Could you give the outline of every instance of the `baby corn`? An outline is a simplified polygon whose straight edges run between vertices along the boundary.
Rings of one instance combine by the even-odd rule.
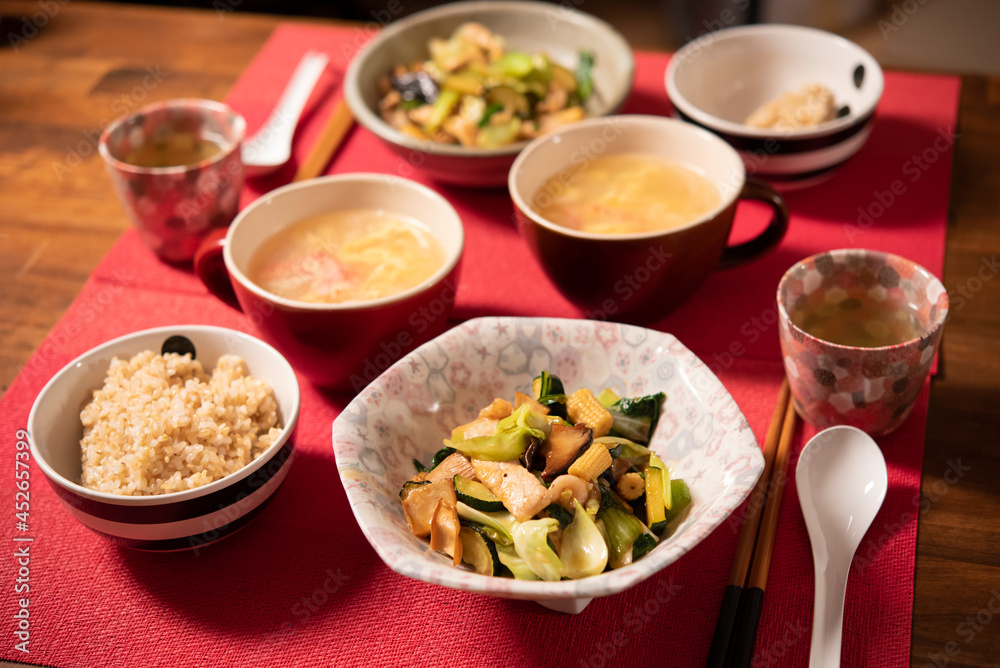
[[[589,389],[584,388],[575,392],[568,397],[566,405],[567,415],[574,424],[584,423],[592,430],[594,439],[607,435],[610,431],[613,423],[613,418],[609,411],[602,405]]]

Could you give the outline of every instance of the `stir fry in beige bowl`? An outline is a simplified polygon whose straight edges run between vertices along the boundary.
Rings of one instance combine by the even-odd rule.
[[[449,38],[432,38],[428,44],[429,59],[395,67],[392,73],[382,77],[379,83],[382,96],[379,107],[383,120],[412,138],[484,148],[495,148],[536,137],[556,128],[582,119],[586,114],[584,107],[594,90],[591,74],[594,64],[593,53],[580,51],[575,72],[553,61],[548,55],[507,49],[505,39],[479,23],[469,22],[460,25]]]

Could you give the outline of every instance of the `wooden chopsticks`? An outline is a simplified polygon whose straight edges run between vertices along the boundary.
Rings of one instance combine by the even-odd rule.
[[[354,118],[345,100],[341,99],[337,104],[327,120],[320,137],[294,176],[293,181],[300,181],[316,177],[321,174],[340,144],[347,132],[353,124]]]
[[[749,505],[736,550],[706,665],[710,668],[739,667],[750,666],[763,600],[763,596],[773,548],[783,486],[787,478],[787,466],[791,442],[795,429],[796,414],[790,396],[788,382],[786,378],[782,383],[777,402],[764,444],[764,470],[751,492]]]

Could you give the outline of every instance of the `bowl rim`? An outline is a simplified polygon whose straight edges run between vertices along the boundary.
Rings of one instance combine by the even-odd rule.
[[[35,398],[28,416],[26,431],[32,457],[49,481],[78,496],[102,503],[126,506],[156,506],[191,500],[211,494],[242,480],[264,467],[284,446],[297,426],[301,407],[301,392],[294,370],[288,361],[271,345],[249,334],[232,329],[212,325],[182,324],[144,329],[116,337],[90,349],[75,358],[64,366],[49,379]],[[182,335],[193,330],[211,336],[234,336],[251,345],[255,345],[279,362],[283,372],[287,372],[294,380],[291,413],[283,417],[285,423],[279,436],[261,455],[240,469],[206,485],[187,490],[156,495],[130,496],[113,494],[89,489],[77,482],[73,482],[57,472],[39,451],[36,443],[34,426],[40,407],[50,392],[81,364],[105,351],[142,336],[159,334]]]
[[[375,309],[407,300],[430,289],[443,280],[454,270],[463,256],[465,236],[463,220],[452,204],[439,193],[427,186],[405,178],[384,173],[356,172],[319,177],[289,184],[265,193],[241,211],[228,228],[223,245],[223,259],[230,277],[239,282],[241,286],[261,299],[278,305],[288,310],[323,312],[351,312]],[[408,189],[413,197],[424,197],[439,205],[443,205],[451,215],[455,228],[453,235],[458,241],[455,251],[447,255],[442,266],[424,281],[402,292],[371,300],[333,303],[311,303],[289,299],[270,292],[257,285],[237,266],[231,255],[231,240],[240,222],[259,208],[269,206],[275,199],[290,196],[301,190],[348,185],[352,183],[375,183],[384,188],[394,189],[398,187]],[[432,234],[445,251],[445,244]],[[266,239],[257,243],[258,248]]]
[[[840,248],[811,255],[798,261],[786,270],[778,284],[776,295],[779,317],[792,330],[801,334],[805,339],[814,341],[825,347],[846,352],[855,351],[862,351],[874,353],[885,352],[909,347],[935,335],[944,325],[950,309],[950,298],[941,280],[926,268],[912,260],[890,252],[861,248]],[[939,310],[936,317],[920,335],[902,342],[886,346],[869,347],[853,346],[835,343],[815,336],[795,325],[788,312],[782,294],[787,282],[793,280],[797,274],[801,272],[806,263],[824,255],[830,255],[836,258],[850,256],[890,258],[897,262],[911,266],[915,273],[919,273],[927,278],[929,283],[938,285],[944,298],[944,305]]]
[[[107,165],[121,171],[137,175],[174,175],[199,170],[223,161],[235,153],[239,152],[246,134],[246,121],[240,113],[225,103],[203,98],[175,98],[157,102],[153,102],[126,113],[112,121],[102,132],[98,141],[98,151]],[[234,139],[225,144],[218,153],[196,162],[162,167],[144,167],[128,163],[112,155],[108,145],[109,138],[112,133],[131,119],[139,115],[152,113],[164,109],[205,109],[226,114],[232,119]]]
[[[869,52],[856,43],[838,35],[816,28],[787,24],[763,24],[759,25],[736,26],[705,34],[689,42],[676,52],[670,60],[665,73],[665,82],[668,96],[675,109],[705,127],[740,138],[765,140],[769,139],[784,140],[812,139],[834,134],[870,120],[884,92],[884,73],[877,61]],[[760,34],[770,35],[776,38],[790,34],[806,35],[814,39],[823,40],[843,47],[856,53],[866,69],[866,76],[875,76],[876,92],[870,103],[859,109],[852,109],[848,115],[808,128],[785,130],[776,130],[768,128],[755,128],[717,117],[702,110],[687,99],[677,87],[676,79],[678,70],[701,51],[712,48],[716,43]]]
[[[382,561],[394,571],[407,577],[459,590],[510,598],[537,600],[591,598],[619,593],[651,577],[684,556],[715,531],[748,497],[764,468],[763,454],[752,430],[746,430],[754,446],[746,450],[756,474],[741,493],[738,486],[730,491],[730,497],[716,497],[711,501],[727,498],[725,513],[715,512],[705,516],[697,534],[690,534],[690,542],[674,557],[652,551],[641,560],[621,569],[579,579],[554,582],[515,580],[461,571],[450,565],[441,564],[447,574],[453,571],[469,578],[465,581],[447,577],[431,578],[423,567],[407,567],[407,562],[386,551],[374,535],[379,529],[361,521],[361,514],[373,505],[357,490],[346,484],[345,471],[354,470],[345,464],[339,451],[337,424],[350,422],[350,409],[377,383],[377,379],[353,399],[334,421],[332,444],[342,483],[352,511],[362,532]],[[431,349],[447,337],[470,337],[469,327],[474,324],[520,321],[532,322],[542,327],[545,323],[557,323],[569,326],[585,323],[591,326],[608,325],[637,330],[675,344],[691,357],[697,369],[703,371],[723,389],[728,400],[724,405],[734,407],[745,422],[745,417],[733,397],[704,361],[685,346],[673,334],[622,323],[550,317],[488,316],[467,320],[410,352],[382,374],[402,367],[413,356]]]
[[[535,223],[557,234],[584,240],[613,242],[620,241],[641,241],[661,238],[693,228],[711,221],[739,199],[747,178],[745,166],[737,151],[720,137],[707,129],[678,119],[662,116],[639,114],[618,114],[611,116],[586,119],[534,139],[516,158],[508,174],[508,189],[516,210]],[[683,225],[666,229],[640,233],[626,233],[606,234],[580,231],[554,223],[537,213],[517,186],[518,173],[536,152],[546,150],[546,146],[560,142],[567,134],[587,131],[595,126],[625,124],[632,128],[643,126],[657,126],[695,134],[729,152],[742,174],[742,179],[736,184],[730,197],[725,198],[720,191],[720,202],[716,207],[697,218]],[[565,165],[556,169],[546,179],[550,178],[571,165]]]
[[[420,11],[383,27],[352,59],[344,78],[344,96],[356,119],[366,128],[384,141],[415,152],[442,156],[472,158],[495,158],[515,155],[531,142],[525,140],[497,148],[484,148],[438,143],[409,137],[389,125],[363,101],[359,79],[359,70],[368,58],[390,40],[405,39],[404,31],[437,18],[468,15],[472,19],[482,10],[487,9],[513,13],[546,13],[559,12],[562,17],[568,17],[579,26],[585,24],[605,33],[627,59],[628,74],[620,95],[608,103],[607,115],[620,108],[630,93],[635,75],[635,55],[625,38],[606,21],[564,4],[553,4],[531,0],[473,0],[468,2],[452,2]]]

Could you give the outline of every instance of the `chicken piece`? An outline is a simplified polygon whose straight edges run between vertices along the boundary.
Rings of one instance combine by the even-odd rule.
[[[443,124],[443,130],[457,140],[464,146],[474,146],[476,142],[476,138],[478,134],[478,126],[466,118],[461,116],[452,116],[445,120]]]
[[[379,108],[382,110],[387,110],[396,107],[402,100],[401,94],[396,90],[389,90],[379,102]]]
[[[483,50],[476,44],[468,40],[454,38],[447,40],[435,38],[429,41],[428,45],[432,60],[445,72],[454,72],[473,62],[486,63],[486,57]]]
[[[430,135],[429,138],[433,141],[439,143],[454,144],[454,138],[448,133],[443,130],[438,130]]]
[[[549,490],[531,473],[516,460],[499,462],[473,459],[472,464],[478,478],[504,505],[518,521],[528,521],[549,504]]]
[[[481,97],[470,95],[463,95],[459,106],[459,110],[458,114],[470,122],[477,125],[482,120],[486,107],[486,101]]]
[[[569,92],[558,79],[553,79],[549,86],[546,98],[537,104],[536,109],[541,113],[553,113],[563,109],[567,106]]]
[[[524,404],[529,404],[529,411],[543,415],[548,415],[551,410],[547,407],[542,405],[526,394],[519,392],[515,392],[515,397],[514,408],[515,410]]]
[[[429,137],[421,129],[412,123],[406,122],[399,130],[404,134],[418,140],[425,140]]]
[[[408,118],[406,112],[398,107],[390,109],[381,109],[381,115],[384,121],[394,128],[400,130],[407,126],[412,124]]]
[[[559,127],[580,121],[585,117],[585,110],[580,106],[574,106],[559,111],[539,116],[539,128],[540,134],[545,134]]]
[[[421,105],[406,112],[409,120],[419,126],[425,126],[431,119],[433,112],[433,105]]]
[[[470,22],[460,26],[455,32],[455,36],[473,43],[483,49],[486,53],[490,62],[497,60],[503,56],[504,46],[503,38],[493,33],[487,28],[480,23]]]
[[[492,418],[480,417],[471,422],[455,428],[452,432],[452,440],[460,441],[481,436],[489,436],[493,434],[497,426],[498,420]]]
[[[497,420],[500,420],[510,416],[514,409],[511,403],[501,398],[495,398],[491,403],[479,412],[479,417]]]
[[[452,480],[456,474],[471,479],[475,479],[475,471],[472,466],[467,457],[461,453],[455,452],[450,455],[443,460],[431,471],[427,475],[426,480],[433,483],[442,480]]]
[[[580,106],[573,106],[556,112],[540,115],[537,120],[537,125],[529,120],[523,121],[519,133],[519,138],[533,139],[543,135],[559,127],[580,121],[585,117],[585,110]]]

